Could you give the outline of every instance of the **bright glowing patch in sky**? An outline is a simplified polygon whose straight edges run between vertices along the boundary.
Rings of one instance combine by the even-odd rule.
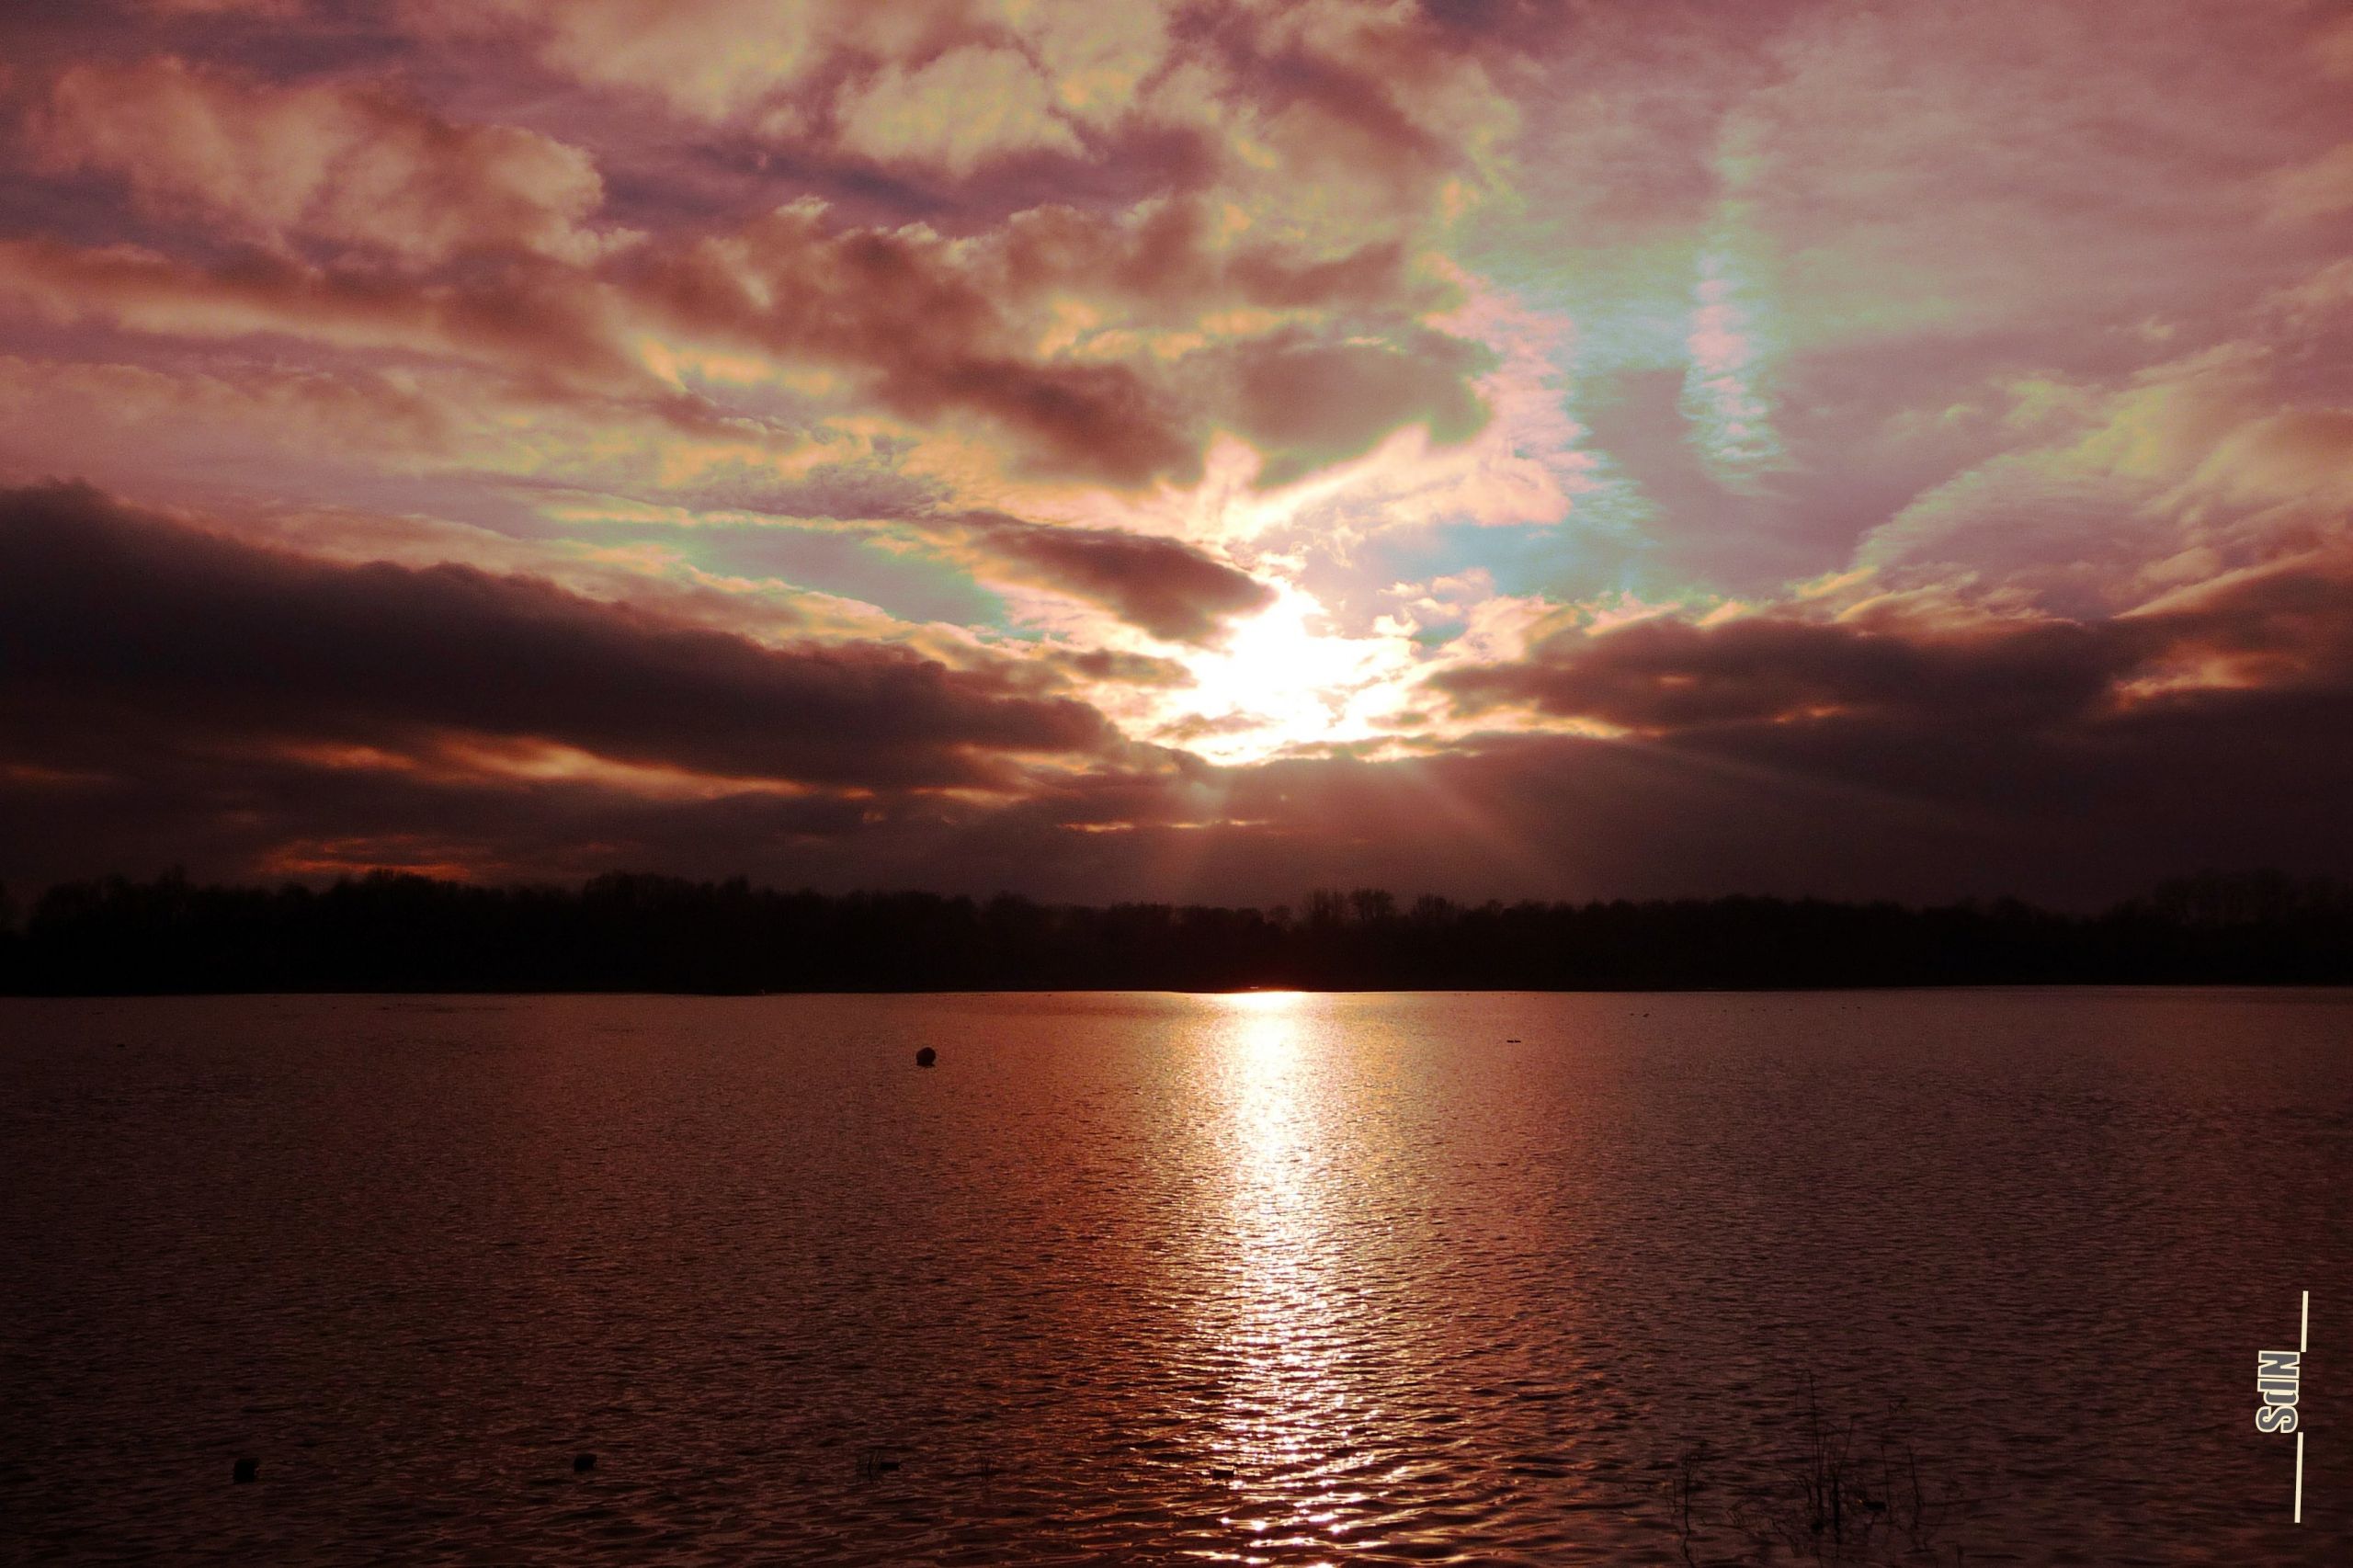
[[[1183,656],[1194,683],[1171,697],[1175,714],[1165,722],[1178,743],[1216,762],[1236,763],[1258,760],[1290,749],[1367,740],[1380,733],[1376,721],[1397,707],[1415,669],[1415,651],[1407,640],[1391,634],[1352,638],[1336,632],[1311,594],[1287,583],[1277,585],[1275,604],[1233,626],[1224,645]]]

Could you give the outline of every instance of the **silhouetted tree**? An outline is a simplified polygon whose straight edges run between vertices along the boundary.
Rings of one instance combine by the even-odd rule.
[[[19,930],[0,920],[0,989],[61,994],[248,991],[632,990],[699,992],[1244,987],[1624,989],[2079,983],[2353,983],[2353,893],[2341,884],[2259,873],[2200,873],[2095,916],[2059,915],[2010,900],[1927,908],[1764,898],[1467,906],[1423,896],[1404,917],[1383,890],[1311,892],[1301,923],[1282,910],[1132,903],[1093,908],[904,892],[822,895],[620,872],[580,886],[489,888],[382,872],[322,888],[198,887],[176,870],[144,884],[116,877],[48,889]]]

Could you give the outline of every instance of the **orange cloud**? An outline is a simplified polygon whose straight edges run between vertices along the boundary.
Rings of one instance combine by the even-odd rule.
[[[430,39],[469,38],[507,30],[529,35],[546,65],[587,82],[655,96],[679,112],[711,121],[724,120],[801,78],[821,58],[821,29],[833,19],[825,4],[775,6],[765,0],[407,0],[402,10],[411,26]]]
[[[1081,144],[1067,120],[1057,114],[1051,85],[1017,49],[971,44],[949,51],[913,71],[892,65],[869,81],[846,89],[837,106],[840,142],[846,148],[882,160],[929,163],[963,176],[991,159],[1025,152],[1078,152]]]

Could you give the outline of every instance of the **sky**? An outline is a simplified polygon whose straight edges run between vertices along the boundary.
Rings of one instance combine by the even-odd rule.
[[[17,890],[105,872],[314,881],[386,867],[506,883],[635,869],[813,886],[1275,904],[1324,884],[1500,899],[1768,894],[2100,903],[2208,865],[2353,872],[2353,8],[2305,0],[14,0],[0,14],[0,878]]]

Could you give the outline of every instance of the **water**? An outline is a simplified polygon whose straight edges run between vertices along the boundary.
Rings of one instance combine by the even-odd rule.
[[[2340,1372],[2353,1306],[2353,998],[2344,994],[2016,992],[1764,995],[1061,996],[0,1001],[0,1556],[28,1562],[918,1563],[2001,1562],[2105,1564],[2353,1561],[2353,1389]],[[2294,1439],[2255,1431],[2256,1351],[2294,1344],[2301,1290],[2313,1292],[2303,1526],[2290,1524]],[[1813,1528],[1832,1462],[1840,1512]]]

